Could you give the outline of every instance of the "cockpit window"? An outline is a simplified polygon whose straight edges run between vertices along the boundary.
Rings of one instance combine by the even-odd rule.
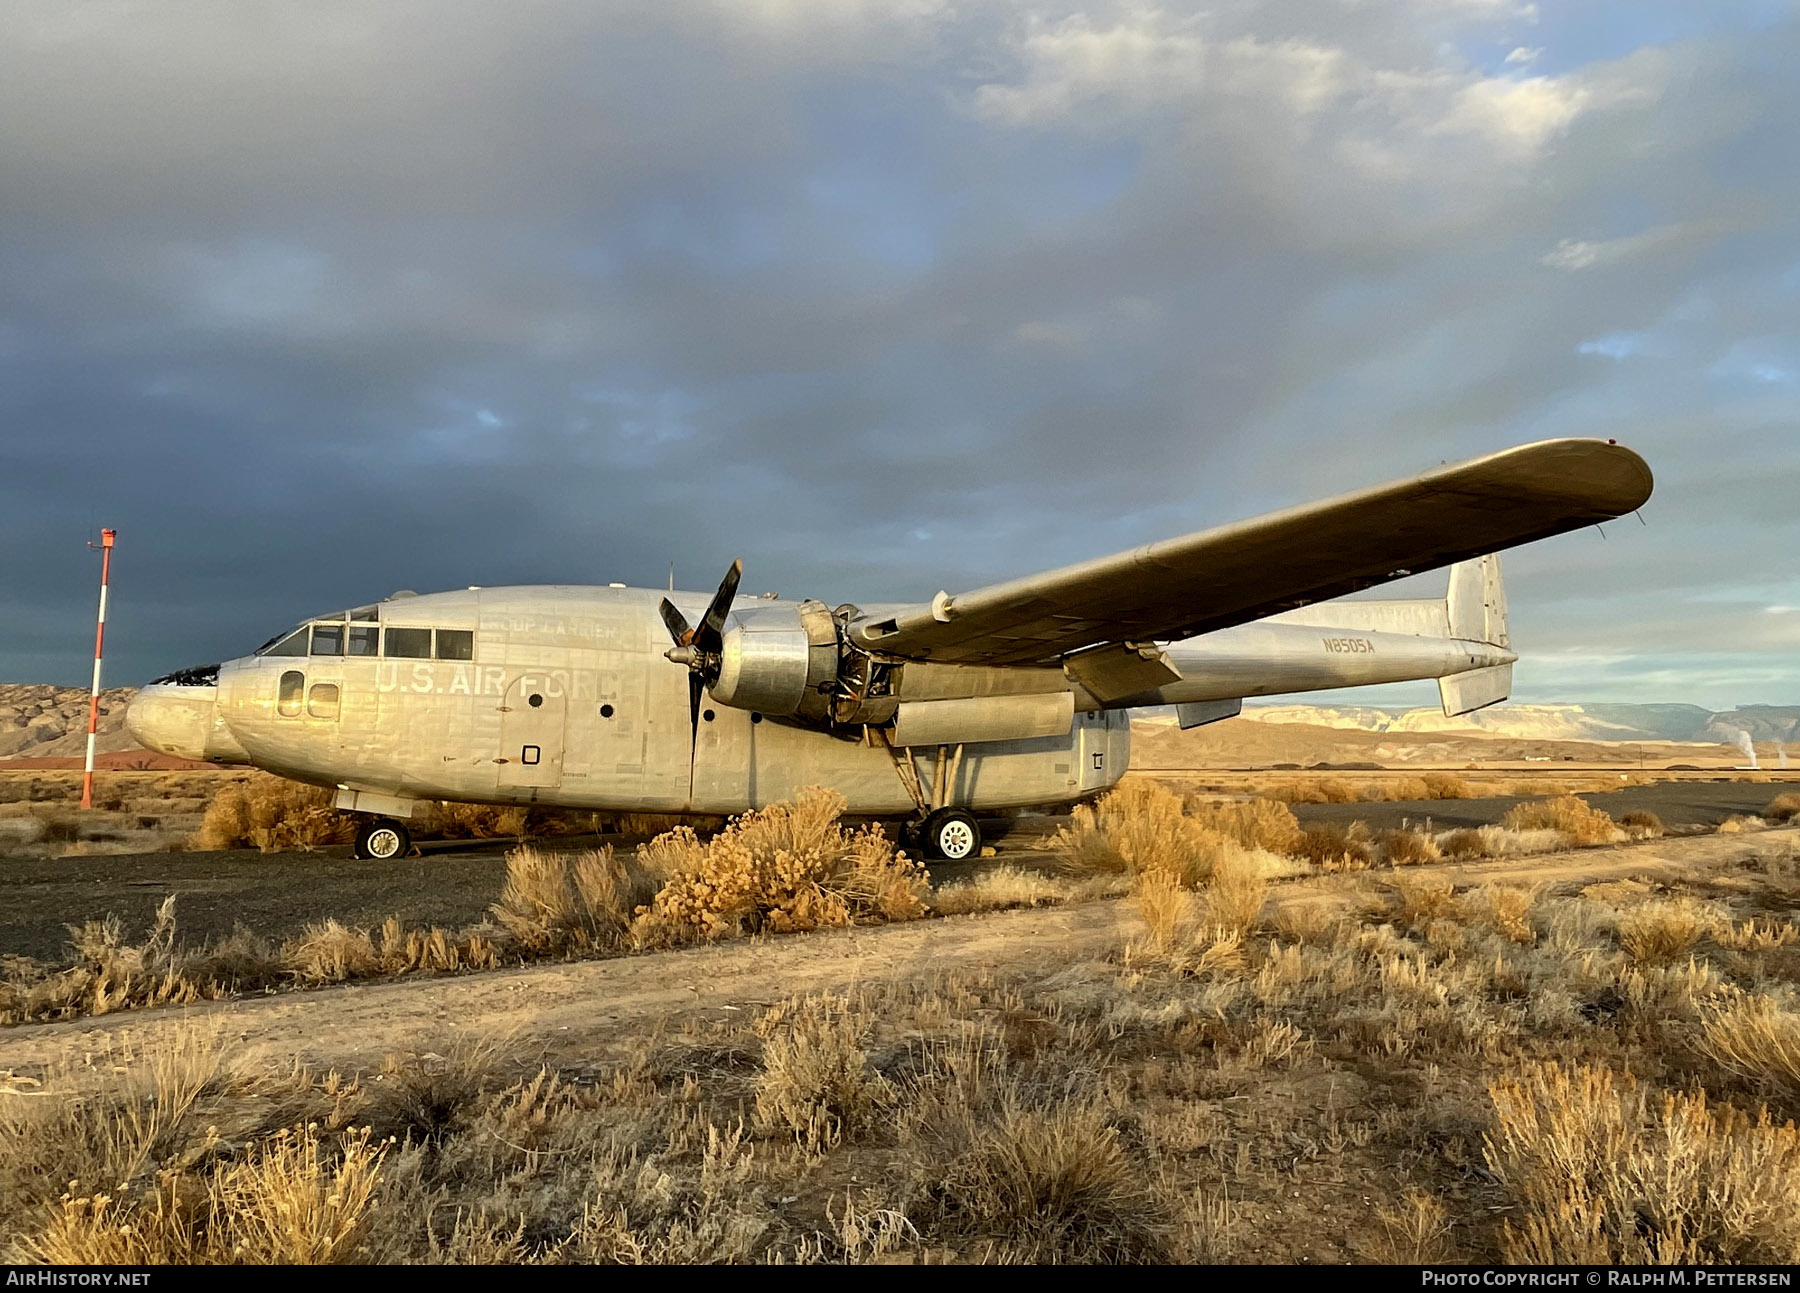
[[[436,634],[436,656],[439,660],[458,661],[469,661],[473,659],[473,632],[468,630],[437,629]]]
[[[312,626],[311,649],[310,654],[316,656],[336,656],[344,654],[344,634],[345,626],[340,623],[316,623]]]
[[[390,658],[403,658],[430,659],[432,630],[428,628],[409,628],[391,627],[385,630],[386,642],[385,654]]]
[[[346,613],[346,618],[353,622],[371,623],[379,620],[379,608],[375,604],[352,609]]]
[[[260,655],[288,657],[293,656],[304,656],[308,654],[308,644],[309,626],[303,626],[284,635],[273,639],[256,653]]]
[[[375,657],[379,652],[379,627],[372,624],[353,623],[348,626],[347,641],[347,654],[353,657]]]

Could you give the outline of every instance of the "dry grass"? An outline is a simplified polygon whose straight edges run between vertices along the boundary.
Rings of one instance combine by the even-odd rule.
[[[1791,1110],[1800,1110],[1800,1016],[1762,995],[1737,1000],[1706,1013],[1696,1045],[1698,1051],[1727,1072],[1750,1083],[1759,1092],[1779,1099]]]
[[[1508,811],[1501,824],[1504,829],[1513,831],[1554,830],[1560,832],[1574,845],[1591,846],[1616,842],[1620,833],[1609,815],[1571,794],[1555,798],[1518,804]]]
[[[1117,888],[1103,876],[1098,884],[1077,882],[1005,864],[982,871],[966,879],[950,882],[936,889],[930,899],[930,908],[936,915],[948,916],[1025,907],[1053,905],[1102,895]]]
[[[1364,1254],[1372,1262],[1389,1265],[1431,1265],[1445,1261],[1449,1254],[1450,1223],[1443,1203],[1425,1192],[1414,1189],[1406,1192],[1396,1205],[1381,1207],[1376,1214],[1380,1225]]]
[[[1658,1265],[1787,1264],[1800,1260],[1800,1131],[1733,1108],[1710,1106],[1705,1094],[1656,1096],[1631,1079],[1598,1067],[1549,1064],[1531,1066],[1520,1077],[1491,1087],[1496,1122],[1485,1141],[1485,1159],[1519,1209],[1503,1228],[1503,1251],[1507,1261],[1540,1265],[1645,1263]]]
[[[1758,856],[1702,887],[1616,881],[1572,894],[1498,886],[1459,893],[1428,867],[1308,886],[1266,912],[1254,852],[1237,845],[1197,889],[1152,868],[1135,876],[1138,905],[1166,904],[1161,951],[1138,942],[1082,957],[1055,946],[1008,968],[943,963],[759,1008],[640,1019],[552,1052],[564,1067],[534,1072],[511,1050],[445,1035],[431,1053],[391,1058],[373,1073],[220,1072],[217,1043],[193,1039],[182,1055],[101,1056],[58,1073],[0,1075],[0,1251],[93,1262],[277,1254],[296,1259],[473,1263],[1003,1261],[1788,1262],[1796,1253],[1797,1134],[1757,1111],[1800,1107],[1794,932],[1768,915],[1798,877],[1780,842],[1745,841]],[[1681,907],[1704,932],[1670,960],[1628,950],[1626,930],[1665,923],[1657,904]],[[335,1225],[318,1202],[358,1201]]]
[[[1666,832],[1664,824],[1656,813],[1646,810],[1640,810],[1627,813],[1619,819],[1619,825],[1632,840],[1656,839],[1664,836]]]
[[[639,865],[663,883],[652,901],[638,913],[630,931],[638,946],[665,946],[763,931],[786,932],[872,921],[909,920],[925,915],[929,889],[922,866],[898,852],[876,827],[847,831],[839,822],[846,801],[834,791],[809,787],[791,804],[778,804],[740,817],[705,842],[689,827],[678,828],[651,841],[638,850]]]
[[[658,882],[638,861],[620,858],[611,846],[572,853],[559,853],[524,844],[507,855],[507,876],[500,898],[491,909],[496,920],[525,954],[537,956],[617,950],[627,944],[631,924],[638,910],[655,900]]]

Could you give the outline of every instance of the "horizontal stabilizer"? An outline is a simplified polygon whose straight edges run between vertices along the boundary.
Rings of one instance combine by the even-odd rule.
[[[1240,715],[1243,703],[1241,699],[1232,699],[1178,704],[1176,708],[1179,727],[1185,730]]]
[[[1444,715],[1451,717],[1469,713],[1505,700],[1510,696],[1513,665],[1509,663],[1441,677],[1438,681]]]

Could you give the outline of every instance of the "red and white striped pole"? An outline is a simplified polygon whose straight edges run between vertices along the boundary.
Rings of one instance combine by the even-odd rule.
[[[110,567],[110,555],[115,543],[115,530],[103,528],[101,536],[102,566],[91,695],[81,809],[91,809],[93,805],[93,785],[102,670],[102,656]]]

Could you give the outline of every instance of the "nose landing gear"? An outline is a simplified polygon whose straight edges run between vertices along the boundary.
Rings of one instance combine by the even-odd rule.
[[[406,827],[398,821],[389,819],[371,819],[361,824],[356,837],[355,854],[360,859],[385,861],[404,856],[411,847],[410,835]]]

